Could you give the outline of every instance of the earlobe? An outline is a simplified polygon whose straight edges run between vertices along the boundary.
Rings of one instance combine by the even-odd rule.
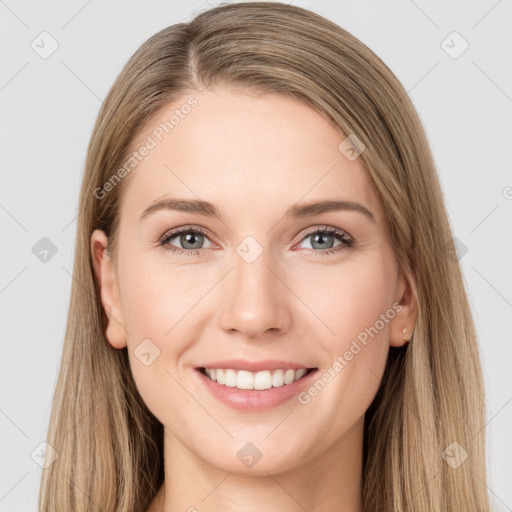
[[[397,288],[398,292],[397,301],[401,307],[391,322],[390,333],[390,340],[389,342],[391,346],[400,347],[409,343],[415,326],[418,308],[417,301],[417,297],[415,291],[417,286],[415,277],[409,272],[402,272],[400,277],[399,284]]]
[[[113,347],[118,349],[126,347],[127,344],[126,333],[122,311],[116,272],[112,261],[107,251],[108,238],[102,230],[97,229],[92,233],[90,242],[91,252],[96,280],[99,286],[102,305],[108,320],[107,326],[105,334],[108,341]]]

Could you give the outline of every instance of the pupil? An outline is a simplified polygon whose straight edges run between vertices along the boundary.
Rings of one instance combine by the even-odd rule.
[[[189,244],[194,245],[194,238],[199,239],[199,246],[201,245],[200,242],[203,235],[189,232],[183,235],[182,236],[182,244],[185,248],[196,249],[200,247],[187,247],[186,244]],[[197,243],[197,239],[195,243],[196,245]]]
[[[314,235],[313,247],[316,248],[325,248],[325,243],[322,244],[320,241],[320,247],[315,247],[315,244],[318,243],[318,239],[320,239],[324,237],[328,237],[332,239],[333,238],[332,235],[321,234],[318,234]],[[326,248],[332,248],[333,244],[332,243]]]

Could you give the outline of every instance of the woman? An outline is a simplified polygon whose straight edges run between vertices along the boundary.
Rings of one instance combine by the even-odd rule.
[[[304,9],[279,3],[257,2],[222,6],[200,14],[189,23],[168,27],[146,41],[121,71],[101,109],[90,141],[80,199],[73,286],[63,356],[47,440],[60,455],[42,476],[40,510],[175,511],[179,510],[440,511],[489,511],[484,451],[484,394],[476,336],[435,167],[422,125],[403,87],[383,62],[364,44],[333,23]]]

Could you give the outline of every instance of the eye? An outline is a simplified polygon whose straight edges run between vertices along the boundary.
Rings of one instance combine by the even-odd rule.
[[[179,228],[165,234],[159,239],[159,245],[172,252],[189,255],[199,255],[205,239],[209,241],[208,234],[204,229],[198,227],[194,228],[190,226]],[[173,239],[178,239],[178,243],[183,247],[176,247],[170,243]]]
[[[345,232],[336,228],[326,226],[323,228],[317,228],[308,232],[301,242],[308,240],[310,240],[310,245],[309,249],[320,249],[312,252],[317,256],[339,252],[344,249],[352,247],[355,243],[353,239]],[[336,240],[340,242],[336,247],[334,244]]]
[[[172,252],[182,254],[189,256],[199,256],[205,240],[209,242],[212,247],[209,237],[209,233],[201,227],[184,226],[165,233],[159,240],[159,245]],[[311,240],[309,249],[312,249],[315,256],[325,255],[339,252],[344,249],[352,247],[355,242],[346,232],[332,227],[327,226],[311,230],[302,238],[301,243],[307,240]],[[181,247],[177,247],[170,242],[177,239]],[[334,245],[336,240],[340,244]]]

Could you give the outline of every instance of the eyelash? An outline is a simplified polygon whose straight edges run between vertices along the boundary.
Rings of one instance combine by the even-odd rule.
[[[343,244],[331,249],[321,250],[310,249],[313,253],[315,257],[336,253],[354,246],[355,242],[347,233],[341,230],[327,226],[323,228],[315,228],[305,233],[299,243],[313,235],[318,234],[329,234],[333,236]],[[179,228],[170,232],[166,232],[158,241],[159,245],[172,253],[182,254],[188,256],[199,256],[201,249],[191,250],[177,248],[168,244],[170,240],[183,233],[199,233],[209,238],[209,234],[204,228],[188,226],[187,227]]]

